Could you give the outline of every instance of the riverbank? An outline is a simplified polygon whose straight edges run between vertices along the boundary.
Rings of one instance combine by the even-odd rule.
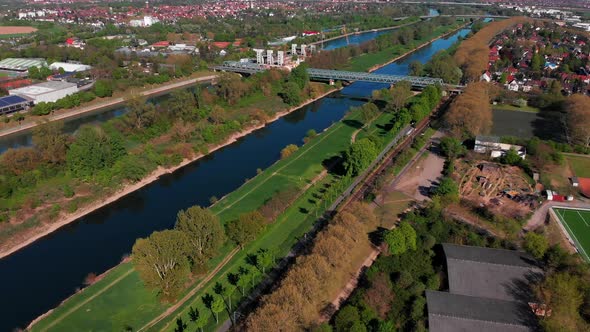
[[[257,130],[262,128],[288,114],[297,110],[338,90],[339,89],[332,89],[299,105],[278,113],[266,122],[246,129],[232,135],[228,139],[221,143],[210,147],[207,154],[200,154],[196,155],[192,158],[185,159],[179,164],[170,168],[164,168],[160,167],[143,179],[138,182],[126,185],[105,199],[90,204],[71,214],[64,216],[60,221],[50,224],[28,230],[16,237],[14,237],[0,245],[0,259],[9,255],[23,248],[61,228],[94,211],[114,202],[123,197],[157,180],[160,176],[171,173],[192,163],[215,151],[233,143],[239,139]]]
[[[53,115],[36,117],[24,121],[26,122],[15,126],[10,126],[11,123],[4,125],[8,128],[0,129],[0,137],[11,135],[20,132],[32,129],[44,121],[52,122],[55,121],[63,120],[84,114],[101,110],[124,104],[126,100],[125,97],[111,97],[106,99],[106,101],[98,103],[80,107],[73,109],[63,110],[62,112],[56,111]],[[207,75],[209,76],[198,77],[171,83],[167,83],[151,89],[139,92],[139,95],[148,97],[168,92],[169,91],[185,87],[204,82],[213,81],[218,75]]]
[[[399,25],[373,29],[365,30],[357,32],[352,32],[337,36],[322,40],[310,43],[309,45],[316,45],[340,39],[359,34],[384,31],[397,29],[403,27],[421,22],[421,18],[417,20]],[[400,22],[401,21],[402,21],[408,17],[404,18],[401,18]]]
[[[451,35],[464,28],[470,24],[470,21],[458,27],[439,36],[435,37],[428,41],[418,46],[414,49],[396,57],[384,63],[379,64],[372,67],[367,70],[369,72],[373,72],[377,70],[390,64],[400,60],[425,47],[442,38],[446,38],[446,37]]]

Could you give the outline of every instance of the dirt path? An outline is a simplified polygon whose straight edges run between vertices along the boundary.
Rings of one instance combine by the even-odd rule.
[[[226,256],[222,262],[216,266],[216,268],[209,273],[206,278],[200,281],[190,292],[168,309],[157,317],[143,326],[138,331],[142,331],[150,328],[159,322],[173,313],[185,303],[191,299],[200,289],[216,275],[239,251],[239,247],[236,247],[230,254]]]
[[[79,309],[106,291],[126,277],[132,273],[135,270],[131,269],[107,285],[102,289],[95,294],[89,297],[85,300],[64,313],[64,314],[57,319],[50,323],[43,331],[49,330],[49,329],[57,324],[63,320],[63,319]]]

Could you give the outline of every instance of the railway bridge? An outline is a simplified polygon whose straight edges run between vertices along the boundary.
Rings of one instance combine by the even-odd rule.
[[[352,82],[357,81],[390,84],[395,84],[401,81],[408,81],[414,89],[423,89],[430,85],[439,85],[448,90],[456,92],[460,92],[464,87],[460,85],[445,84],[443,80],[439,78],[399,75],[347,71],[320,69],[310,68],[307,69],[310,79],[315,80]],[[250,75],[265,71],[272,67],[268,65],[243,62],[225,61],[222,65],[214,66],[213,70],[217,71],[232,72]]]

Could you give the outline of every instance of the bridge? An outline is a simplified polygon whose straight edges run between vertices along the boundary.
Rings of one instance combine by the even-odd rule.
[[[390,84],[395,84],[401,81],[409,81],[413,88],[422,89],[430,85],[440,85],[449,90],[457,92],[462,90],[463,86],[445,84],[443,80],[439,78],[410,76],[359,72],[333,70],[309,68],[307,71],[310,79],[317,80],[326,80],[330,81],[335,80],[351,82],[357,81]],[[250,75],[265,71],[271,68],[269,65],[244,62],[226,61],[221,65],[215,66],[211,69],[217,71],[232,72]]]
[[[395,84],[401,81],[408,81],[414,88],[425,88],[426,86],[439,84],[440,85],[444,85],[444,81],[439,78],[409,76],[358,72],[344,71],[320,69],[309,68],[307,71],[310,79],[323,80],[358,81],[377,83]]]

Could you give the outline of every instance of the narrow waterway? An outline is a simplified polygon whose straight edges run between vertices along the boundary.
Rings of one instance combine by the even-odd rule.
[[[319,132],[340,120],[349,108],[362,103],[352,96],[370,96],[373,90],[387,87],[384,85],[357,82],[344,89],[340,95],[326,97],[296,111],[220,150],[171,174],[162,177],[157,181],[41,239],[11,255],[0,260],[0,284],[1,304],[0,331],[9,331],[17,326],[24,327],[33,319],[54,307],[81,287],[85,276],[92,272],[99,274],[115,265],[130,251],[135,239],[149,235],[153,231],[172,227],[177,211],[196,204],[207,205],[211,196],[221,197],[239,187],[246,178],[254,177],[258,168],[264,169],[279,159],[280,150],[290,143],[300,144],[307,131],[312,128]],[[438,40],[404,59],[380,69],[379,73],[408,74],[408,64],[415,61],[425,62],[437,52],[451,46],[459,36],[465,36],[469,30],[461,30],[449,38]]]

